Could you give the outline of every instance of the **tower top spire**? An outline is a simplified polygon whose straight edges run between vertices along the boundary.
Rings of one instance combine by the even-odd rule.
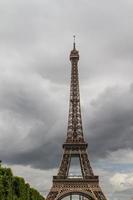
[[[77,36],[73,35],[73,50],[75,50],[76,49],[75,38]]]
[[[77,50],[76,49],[75,37],[77,36],[73,35],[73,49],[71,50],[70,57],[71,62],[72,61],[76,61],[77,60],[78,62],[79,58],[79,54]]]

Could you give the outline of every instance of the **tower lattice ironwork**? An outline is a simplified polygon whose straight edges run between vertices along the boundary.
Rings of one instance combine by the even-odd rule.
[[[71,68],[71,77],[70,94],[69,113],[68,122],[67,137],[65,142],[63,145],[63,149],[64,151],[62,159],[57,176],[53,176],[53,184],[51,189],[47,197],[47,200],[59,200],[69,195],[71,200],[72,198],[72,194],[77,194],[85,199],[86,198],[90,200],[107,200],[101,189],[99,185],[99,177],[94,175],[94,174],[89,161],[87,151],[87,144],[84,139],[83,133],[81,113],[80,100],[79,83],[78,72],[78,68],[79,54],[75,46],[75,36],[74,38],[73,49],[70,54]],[[69,176],[69,171],[72,157],[78,157],[79,159],[81,170],[82,176],[72,177]]]

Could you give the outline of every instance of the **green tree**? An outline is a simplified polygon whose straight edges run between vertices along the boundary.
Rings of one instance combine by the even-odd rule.
[[[19,177],[14,177],[10,168],[3,168],[0,161],[0,200],[44,200],[44,197],[41,196],[38,191],[33,188],[30,188],[30,185],[26,183],[25,182],[23,178]]]

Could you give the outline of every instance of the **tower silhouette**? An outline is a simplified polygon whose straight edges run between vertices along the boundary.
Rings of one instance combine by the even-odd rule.
[[[79,196],[79,200],[83,199],[96,200],[107,200],[101,189],[99,185],[99,177],[95,176],[92,169],[88,158],[87,149],[88,144],[85,142],[83,134],[82,122],[80,102],[79,82],[78,73],[78,69],[79,53],[76,49],[75,40],[75,35],[74,38],[73,49],[70,54],[71,68],[71,80],[70,91],[69,114],[68,121],[67,136],[66,140],[63,146],[63,151],[64,149],[63,155],[57,176],[53,176],[53,184],[51,189],[47,197],[47,200],[60,200],[66,197],[70,197],[70,200],[72,200],[74,194]],[[81,169],[81,173],[74,175],[70,173],[71,164],[73,159],[77,159],[79,161],[79,165]],[[76,170],[76,165],[75,168]]]

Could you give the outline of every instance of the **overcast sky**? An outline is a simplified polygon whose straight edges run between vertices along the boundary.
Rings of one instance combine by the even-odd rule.
[[[89,145],[88,149],[90,158],[95,174],[99,175],[100,179],[100,184],[104,192],[110,200],[129,200],[133,195],[133,84],[133,0],[127,0],[32,0],[0,0],[0,157],[4,165],[11,166],[15,175],[23,176],[30,184],[44,194],[48,192],[52,184],[52,176],[56,175],[62,152],[62,145],[66,136],[69,102],[69,94],[70,74],[71,68],[69,58],[70,50],[72,49],[73,35],[76,34],[76,45],[80,55],[79,67],[82,114],[84,129],[84,135]]]

